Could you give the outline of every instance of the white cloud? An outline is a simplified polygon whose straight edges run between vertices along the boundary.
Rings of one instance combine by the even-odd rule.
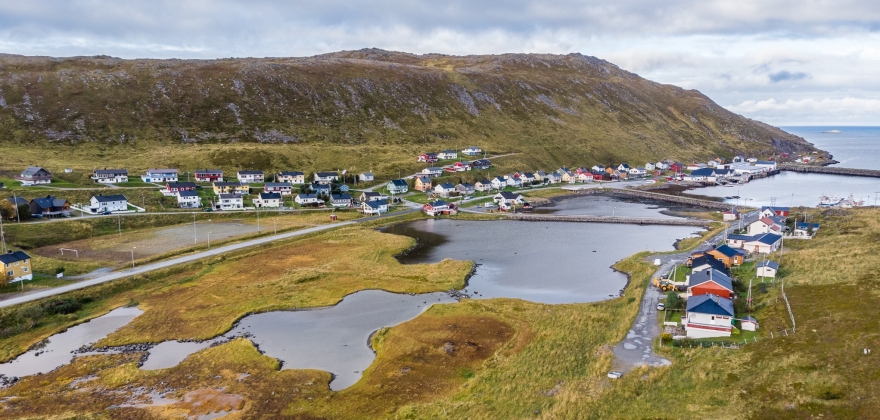
[[[753,118],[773,124],[788,125],[812,125],[837,124],[844,123],[848,125],[880,125],[880,99],[872,99],[847,97],[836,99],[829,98],[819,99],[809,99],[778,101],[772,98],[758,101],[745,101],[737,105],[724,106],[729,110],[736,113],[747,115]]]

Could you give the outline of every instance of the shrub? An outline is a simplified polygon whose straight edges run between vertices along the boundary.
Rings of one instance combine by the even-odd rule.
[[[82,308],[82,304],[76,300],[67,298],[65,299],[55,299],[43,304],[43,308],[49,315],[60,314],[67,314],[75,312]]]
[[[667,295],[665,303],[667,309],[683,309],[685,301],[679,296],[678,292],[674,291],[670,291]]]
[[[662,342],[667,343],[671,341],[672,341],[672,334],[670,333],[661,333],[660,337],[661,341]]]

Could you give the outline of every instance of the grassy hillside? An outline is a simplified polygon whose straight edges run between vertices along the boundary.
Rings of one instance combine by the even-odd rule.
[[[647,159],[673,158],[684,159],[744,154],[766,157],[782,151],[812,150],[804,140],[780,130],[728,112],[698,92],[651,82],[602,60],[580,55],[523,55],[474,56],[414,55],[370,49],[305,58],[200,60],[124,60],[106,57],[64,58],[0,56],[0,141],[5,153],[0,172],[17,173],[24,164],[43,164],[57,171],[66,166],[89,171],[97,167],[123,166],[136,171],[161,165],[190,170],[204,167],[278,169],[337,169],[371,170],[386,175],[415,168],[414,155],[427,151],[478,145],[491,152],[520,152],[508,164],[528,168],[627,161],[640,165]]]

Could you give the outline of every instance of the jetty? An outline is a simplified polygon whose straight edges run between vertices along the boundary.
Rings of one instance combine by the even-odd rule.
[[[591,195],[606,195],[611,194],[622,195],[639,198],[666,202],[680,204],[695,207],[712,209],[717,210],[728,210],[735,208],[741,212],[746,212],[752,210],[752,208],[744,205],[737,206],[719,201],[715,201],[685,196],[660,193],[641,189],[619,188],[595,187],[593,188],[570,189],[578,194]],[[565,186],[561,188],[567,189]]]
[[[651,218],[608,216],[569,215],[535,214],[514,213],[507,214],[507,218],[513,220],[536,221],[580,222],[587,223],[607,223],[626,224],[649,225],[686,226],[707,227],[712,221],[704,220],[669,218]]]
[[[847,168],[830,166],[800,165],[785,163],[778,165],[778,169],[785,171],[808,173],[829,174],[880,178],[880,170],[862,169]]]

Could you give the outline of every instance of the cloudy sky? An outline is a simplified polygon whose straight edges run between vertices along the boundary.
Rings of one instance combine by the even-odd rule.
[[[578,53],[600,57],[647,78],[701,91],[732,111],[776,125],[880,125],[880,2],[873,0],[667,0],[662,2],[625,0],[383,0],[363,1],[341,0],[125,0],[0,1],[0,52],[29,55],[71,56],[104,54],[125,58],[188,58],[306,56],[346,49],[372,47],[417,53],[487,54],[511,52]]]

